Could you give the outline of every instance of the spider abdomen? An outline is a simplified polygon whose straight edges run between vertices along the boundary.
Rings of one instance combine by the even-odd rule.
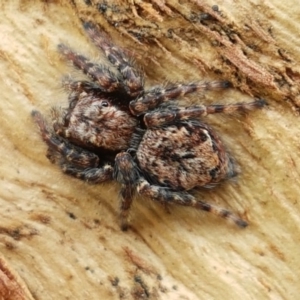
[[[235,173],[233,164],[229,156],[225,150],[223,144],[210,127],[196,120],[189,121],[184,121],[164,127],[148,129],[144,135],[137,151],[137,157],[138,163],[143,172],[157,184],[169,187],[174,190],[190,190],[196,187],[203,187],[215,184],[231,176]]]

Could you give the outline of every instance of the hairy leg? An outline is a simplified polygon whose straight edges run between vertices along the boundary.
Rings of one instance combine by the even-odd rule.
[[[76,93],[79,94],[83,92],[90,93],[98,93],[103,91],[99,86],[97,83],[88,81],[80,80],[74,80],[69,76],[65,76],[62,80],[62,86],[68,91],[72,93]]]
[[[69,103],[69,107],[66,109],[62,109],[59,107],[53,107],[51,111],[52,121],[52,125],[54,130],[56,134],[62,137],[66,136],[65,132],[69,125],[71,116],[73,111],[79,100],[80,94],[78,91],[71,91],[71,92],[68,97]]]
[[[179,192],[173,191],[167,188],[162,187],[149,184],[145,179],[140,179],[137,185],[137,190],[139,194],[149,197],[153,200],[157,201],[161,203],[171,203],[185,206],[189,206],[212,213],[228,220],[243,228],[247,226],[247,222],[243,220],[228,210],[199,200],[196,200],[194,196],[186,192]]]
[[[80,95],[84,92],[93,94],[99,92],[99,86],[93,82],[83,81],[74,81],[69,77],[65,77],[62,81],[63,87],[70,92],[68,97],[69,107],[63,111],[59,108],[55,107],[52,109],[52,114],[53,126],[55,133],[63,137],[66,137],[65,131],[69,124],[72,113],[74,109],[80,100]]]
[[[100,32],[91,22],[84,23],[84,27],[87,33],[94,44],[103,51],[109,60],[119,71],[122,75],[124,79],[125,88],[128,94],[129,95],[134,98],[141,94],[143,90],[144,83],[144,79],[141,72],[134,67],[134,65],[121,49],[114,45],[104,32]]]
[[[175,121],[193,119],[205,116],[209,114],[222,113],[227,114],[231,114],[237,112],[244,112],[259,108],[261,108],[266,105],[265,101],[261,99],[254,100],[256,101],[245,103],[239,103],[220,105],[201,105],[186,107],[177,107],[175,106],[160,110],[155,110],[151,112],[145,114],[144,119],[145,124],[149,128],[154,127],[158,127],[164,125],[169,124]]]
[[[72,164],[68,162],[61,162],[60,165],[63,172],[67,174],[90,183],[99,183],[112,180],[113,178],[113,168],[111,165],[107,164],[101,167],[95,168],[81,168],[76,165]]]
[[[37,124],[40,130],[42,138],[49,148],[47,156],[50,161],[54,162],[58,161],[60,157],[64,160],[82,168],[93,167],[97,167],[99,164],[99,159],[97,155],[93,153],[75,146],[71,144],[65,140],[59,137],[55,134],[48,132],[47,125],[44,119],[41,114],[37,111],[33,111],[32,116],[34,120]]]
[[[198,92],[202,92],[210,90],[217,90],[229,88],[231,84],[227,81],[212,81],[210,82],[197,82],[185,84],[183,83],[171,84],[164,87],[158,86],[146,91],[144,95],[136,100],[130,101],[130,109],[133,114],[138,116],[142,114],[159,106],[163,102],[183,96],[190,93]]]
[[[81,70],[86,74],[94,81],[95,81],[99,84],[97,88],[105,92],[114,92],[120,88],[120,84],[119,80],[116,75],[113,74],[107,67],[93,63],[81,54],[76,53],[64,44],[60,44],[58,47],[59,52],[63,54],[68,60],[72,61],[73,65],[77,68]]]
[[[114,177],[121,185],[121,191],[120,195],[121,197],[120,214],[121,230],[127,230],[128,226],[128,221],[130,209],[132,203],[135,185],[138,179],[139,174],[138,173],[137,167],[132,158],[130,154],[125,152],[120,152],[122,153],[117,154],[115,160],[115,164]]]

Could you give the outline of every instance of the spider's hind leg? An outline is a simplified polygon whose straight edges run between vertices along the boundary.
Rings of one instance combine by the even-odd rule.
[[[176,204],[184,206],[189,206],[212,213],[223,218],[228,220],[243,228],[248,226],[248,223],[234,214],[228,210],[196,199],[195,197],[190,194],[186,192],[179,192],[170,190],[170,189],[154,185],[149,185],[151,184],[141,177],[137,185],[137,190],[139,194],[146,196],[153,200],[157,201],[164,204],[165,203]]]
[[[81,168],[76,165],[66,162],[61,161],[60,166],[64,173],[85,181],[89,183],[100,183],[114,179],[113,178],[113,168],[110,164],[106,164],[100,167],[91,168]]]

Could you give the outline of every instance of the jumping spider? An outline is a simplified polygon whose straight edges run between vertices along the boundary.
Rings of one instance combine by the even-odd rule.
[[[166,86],[157,86],[144,90],[144,76],[122,50],[112,43],[106,35],[89,22],[84,24],[86,32],[95,45],[104,52],[109,61],[118,71],[117,76],[108,68],[93,62],[62,44],[58,46],[59,51],[77,68],[82,70],[92,81],[79,81],[65,80],[64,85],[69,91],[69,106],[65,109],[54,108],[52,112],[53,129],[48,129],[47,123],[39,112],[33,111],[32,115],[40,130],[43,140],[48,146],[48,158],[53,162],[58,163],[65,173],[92,183],[99,183],[110,180],[116,180],[121,186],[121,229],[126,230],[128,226],[128,215],[135,192],[163,204],[172,203],[195,208],[210,212],[232,221],[240,227],[246,227],[248,223],[229,211],[197,199],[191,193],[196,187],[211,187],[236,175],[235,164],[219,138],[211,127],[198,119],[208,114],[223,113],[228,114],[238,111],[246,111],[263,107],[266,101],[259,99],[252,102],[221,105],[197,105],[186,107],[178,106],[174,100],[189,93],[223,89],[228,87],[230,83],[222,81],[183,83],[170,84]]]

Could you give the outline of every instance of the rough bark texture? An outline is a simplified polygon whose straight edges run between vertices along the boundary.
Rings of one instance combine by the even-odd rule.
[[[37,1],[12,0],[0,2],[0,87],[1,91],[0,162],[0,250],[3,256],[0,266],[0,299],[270,299],[295,299],[299,297],[300,262],[299,257],[300,218],[299,185],[300,173],[299,146],[299,124],[300,39],[298,27],[300,14],[298,1],[290,0],[288,5],[279,0],[202,1],[198,0],[100,1]],[[30,116],[32,108],[47,113],[53,105],[66,102],[67,96],[60,86],[60,78],[67,73],[77,73],[56,53],[56,44],[63,42],[94,58],[103,59],[84,34],[80,20],[91,20],[103,27],[116,43],[128,49],[145,71],[148,85],[158,82],[207,79],[226,79],[231,81],[235,88],[225,92],[192,97],[193,102],[226,103],[248,101],[253,97],[264,97],[269,104],[268,108],[242,116],[218,116],[207,119],[222,136],[241,168],[241,173],[236,183],[227,183],[213,190],[200,192],[199,197],[238,212],[249,221],[250,227],[242,230],[206,213],[180,207],[171,207],[169,213],[160,206],[138,198],[132,210],[131,229],[125,233],[120,231],[118,223],[118,186],[114,184],[92,186],[62,174],[57,166],[51,164],[45,157],[46,149]]]

